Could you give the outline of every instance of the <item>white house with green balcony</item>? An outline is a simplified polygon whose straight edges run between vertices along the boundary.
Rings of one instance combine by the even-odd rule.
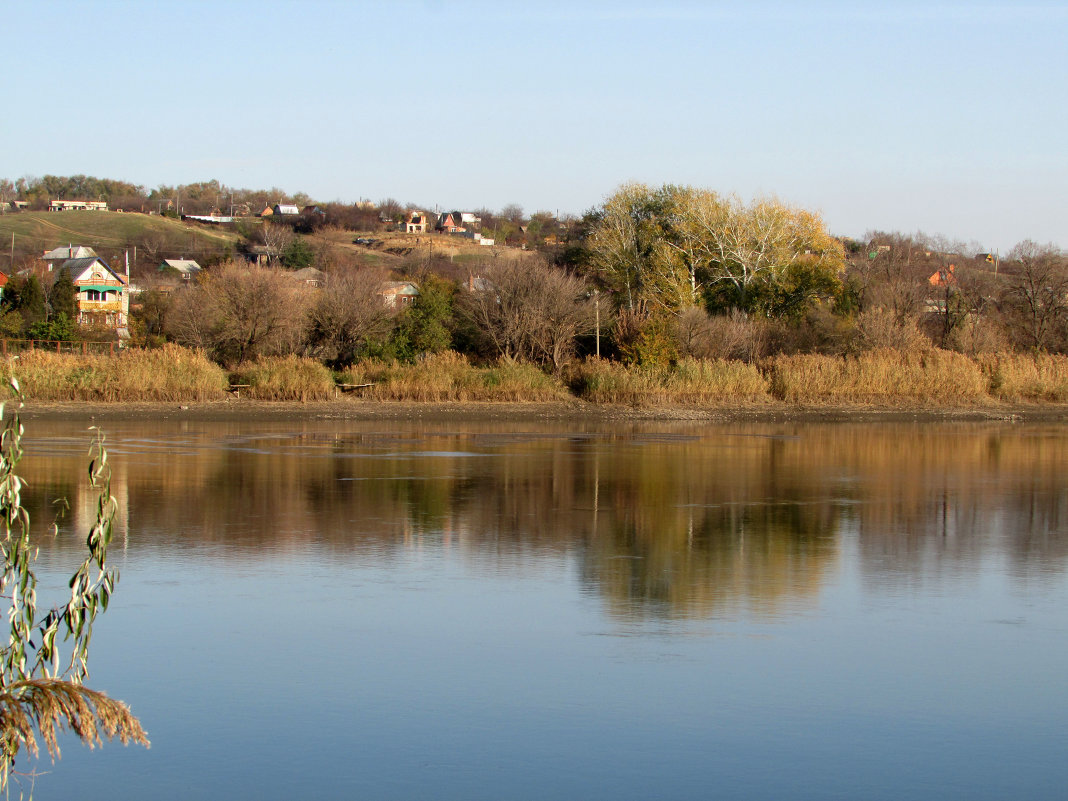
[[[102,258],[95,257],[73,258],[63,263],[59,270],[68,272],[76,289],[77,322],[81,325],[104,327],[114,329],[123,328],[128,325],[129,309],[129,280],[110,268]]]

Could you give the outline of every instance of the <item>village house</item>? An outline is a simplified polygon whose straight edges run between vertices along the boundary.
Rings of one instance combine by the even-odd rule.
[[[439,215],[436,225],[436,230],[447,233],[463,233],[467,232],[472,228],[478,227],[481,223],[481,218],[473,213],[457,211],[443,212]]]
[[[399,309],[411,305],[420,293],[417,285],[412,282],[402,281],[384,282],[378,291],[386,306],[392,309]]]
[[[159,266],[159,271],[164,272],[171,270],[177,271],[182,279],[188,281],[196,278],[202,269],[196,261],[184,259],[164,259]]]
[[[68,273],[75,286],[77,318],[78,324],[85,326],[97,326],[115,329],[124,328],[128,325],[129,305],[129,279],[113,271],[102,258],[94,257],[68,259],[59,269]]]
[[[90,247],[69,245],[65,247],[58,247],[44,253],[41,258],[47,265],[48,272],[51,272],[56,264],[61,264],[69,260],[74,259],[92,258],[97,256],[96,252]]]
[[[102,201],[83,201],[61,200],[52,200],[49,207],[49,211],[85,210],[104,211],[108,211],[108,206],[106,202]]]
[[[409,216],[405,229],[407,233],[427,233],[428,217],[426,213],[421,211],[413,211]]]
[[[954,286],[957,282],[954,272],[955,268],[955,264],[949,264],[948,268],[940,269],[931,275],[928,279],[929,284],[936,287]]]
[[[273,215],[300,215],[300,210],[298,206],[290,204],[276,204],[272,211]]]

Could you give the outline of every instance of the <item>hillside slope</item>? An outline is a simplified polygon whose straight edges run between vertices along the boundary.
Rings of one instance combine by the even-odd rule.
[[[90,246],[107,259],[116,259],[137,248],[140,256],[151,260],[170,258],[217,259],[235,251],[240,238],[237,233],[159,216],[133,213],[81,211],[60,212],[23,212],[0,215],[0,254],[0,265],[10,269],[14,234],[14,261],[37,256],[50,249],[70,244]]]

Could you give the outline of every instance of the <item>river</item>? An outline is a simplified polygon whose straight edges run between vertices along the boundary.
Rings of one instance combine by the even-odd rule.
[[[152,749],[108,743],[94,752],[65,737],[62,759],[36,780],[35,798],[178,799],[943,799],[1063,798],[1068,781],[1068,479],[1068,427],[1052,424],[970,423],[879,424],[427,421],[171,421],[107,423],[118,517],[111,558],[122,579],[93,636],[90,685],[128,702],[149,732]],[[35,520],[45,523],[61,495],[72,504],[57,539],[41,543],[42,599],[60,599],[94,502],[84,480],[89,435],[84,424],[41,419],[28,424],[25,499]]]

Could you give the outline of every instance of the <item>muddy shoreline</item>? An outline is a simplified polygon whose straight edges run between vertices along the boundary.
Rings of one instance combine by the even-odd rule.
[[[765,404],[740,407],[671,407],[639,408],[572,401],[541,403],[476,403],[386,402],[351,400],[300,403],[238,399],[221,401],[177,403],[28,402],[22,410],[23,419],[46,418],[72,420],[146,420],[150,419],[229,420],[247,419],[269,421],[311,419],[380,420],[459,419],[500,420],[619,420],[736,422],[918,422],[961,421],[1068,422],[1068,404],[1012,404],[957,408],[945,408],[920,405],[887,407],[869,406],[800,406],[784,404]]]

